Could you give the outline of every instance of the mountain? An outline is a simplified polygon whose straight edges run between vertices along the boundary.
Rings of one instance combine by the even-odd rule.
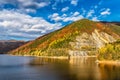
[[[21,46],[27,42],[22,41],[10,40],[0,40],[0,54],[6,54],[7,52],[17,48],[20,46]]]
[[[85,19],[82,19],[65,26],[65,27],[62,28],[53,32],[49,33],[34,40],[14,50],[10,52],[10,54],[17,55],[26,55],[43,56],[67,56],[69,55],[74,56],[78,56],[95,55],[97,52],[97,50],[109,43],[111,43],[116,42],[119,38],[120,40],[120,26],[113,23],[110,23],[96,22]]]

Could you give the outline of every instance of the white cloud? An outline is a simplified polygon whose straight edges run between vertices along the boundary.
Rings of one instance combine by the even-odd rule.
[[[58,13],[53,13],[53,14],[48,16],[48,18],[52,20],[53,21],[57,22],[62,20],[62,19],[59,15]]]
[[[62,17],[67,17],[67,14],[63,14]]]
[[[54,13],[53,15],[48,16],[48,18],[52,18],[50,17],[54,18],[59,16],[59,14],[58,13]]]
[[[69,10],[69,7],[65,7],[64,9],[63,7],[61,11],[64,12]]]
[[[49,5],[50,3],[50,1],[34,0],[2,0],[1,2],[0,0],[0,4],[4,5],[5,4],[10,4],[17,7],[17,9],[27,12],[36,12],[36,9],[44,7]]]
[[[19,13],[14,11],[3,10],[1,11],[0,12],[0,33],[1,31],[0,38],[3,39],[11,39],[16,37],[18,38],[20,37],[21,39],[24,38],[27,40],[37,38],[35,37],[39,37],[39,36],[47,33],[57,29],[61,27],[61,23],[56,23],[54,24],[47,21],[40,17],[32,17],[28,15]]]
[[[71,4],[75,6],[77,6],[78,2],[78,0],[71,0]]]
[[[71,21],[75,21],[85,18],[81,15],[78,16],[74,17],[76,16],[70,17],[72,16],[64,18],[63,21],[66,22]]]
[[[58,13],[55,13],[49,16],[49,19],[56,22],[60,21],[67,22],[71,21],[75,21],[85,18],[81,15],[80,14],[80,13],[76,11],[76,12],[70,14],[72,15],[67,16],[69,15],[64,14],[60,16]],[[55,16],[56,15],[58,16]]]
[[[53,18],[52,21],[53,19],[56,23],[57,22],[62,20],[62,18],[58,16],[58,17]]]
[[[110,15],[111,13],[109,8],[108,8],[99,14],[103,15]]]
[[[49,5],[50,2],[46,2],[40,1],[39,2],[35,0],[36,1],[32,0],[17,0],[17,2],[18,2],[20,7],[26,8],[26,7],[30,8],[34,7],[37,8],[41,8],[46,6]]]
[[[21,10],[26,12],[29,13],[36,13],[36,10],[34,9],[23,9],[25,10]]]
[[[94,10],[90,10],[87,15],[86,17],[88,18],[93,16],[92,15],[96,12]]]
[[[42,3],[36,3],[36,5],[40,8],[44,7],[48,5],[48,3],[44,2],[40,2]]]
[[[52,16],[52,17],[56,17],[60,15],[58,13],[54,13]]]
[[[98,18],[99,17],[93,17],[92,20],[95,21],[99,21]]]
[[[78,16],[80,13],[76,11],[77,12],[74,12],[73,16]]]

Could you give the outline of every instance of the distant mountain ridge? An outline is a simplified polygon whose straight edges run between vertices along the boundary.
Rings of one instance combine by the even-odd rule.
[[[24,44],[28,42],[23,41],[9,40],[0,40],[0,54],[6,54],[7,52],[17,48],[23,45]]]
[[[102,23],[109,24],[114,24],[120,26],[120,22],[115,21],[109,22],[105,21],[101,21]]]
[[[98,49],[104,46],[105,44],[114,42],[120,39],[120,26],[112,23],[107,23],[107,24],[104,22],[96,22],[85,19],[83,19],[72,23],[60,29],[47,34],[36,39],[14,50],[10,52],[10,54],[17,55],[26,55],[43,56],[69,56],[67,55],[76,56],[81,56],[94,55],[96,54]]]
[[[26,41],[20,40],[0,40],[0,42],[24,42]]]

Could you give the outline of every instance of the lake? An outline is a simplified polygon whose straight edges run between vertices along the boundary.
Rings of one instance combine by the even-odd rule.
[[[120,80],[120,75],[119,77],[120,71],[120,67],[119,65],[105,64],[99,64],[95,63],[96,59],[95,57],[87,57],[71,58],[70,60],[66,59],[52,59],[48,58],[32,57],[13,56],[7,55],[0,55],[0,80]]]

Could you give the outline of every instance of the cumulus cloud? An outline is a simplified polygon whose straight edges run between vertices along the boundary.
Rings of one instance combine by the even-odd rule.
[[[64,12],[69,10],[69,7],[65,7],[64,9],[63,7],[61,11]]]
[[[77,6],[78,2],[78,0],[71,0],[71,4],[75,6]]]
[[[110,15],[111,13],[109,8],[108,8],[100,13],[102,14],[100,15]]]
[[[55,13],[51,15],[50,14],[48,18],[53,21],[57,22],[60,21],[64,22],[75,21],[85,18],[81,15],[80,14],[80,13],[76,11],[77,12],[71,13],[72,14],[68,16],[67,14],[64,14],[60,16],[58,13]]]
[[[82,15],[77,16],[67,17],[62,20],[65,22],[72,21],[76,21],[84,18]]]
[[[48,16],[50,17],[54,17],[52,18],[57,17],[60,15],[58,13],[54,13],[55,14]]]
[[[47,21],[40,17],[32,17],[28,15],[16,12],[11,10],[11,11],[6,10],[2,10],[1,12],[0,10],[0,33],[1,31],[0,38],[3,39],[12,39],[16,37],[19,38],[25,38],[26,40],[33,39],[40,36],[41,35],[42,35],[57,29],[61,27],[61,23],[57,23],[53,24]]]
[[[74,12],[73,16],[78,16],[80,13],[76,11],[77,12]]]
[[[53,14],[48,16],[48,18],[56,22],[61,21],[62,20],[62,16],[61,18],[58,13],[53,13]]]
[[[35,12],[36,9],[44,7],[49,5],[51,3],[47,0],[43,1],[44,0],[2,0],[1,2],[0,0],[0,5],[2,5],[2,6],[6,4],[8,4],[12,5],[18,9],[22,10],[23,12],[23,9],[26,13],[28,11],[29,12]]]

